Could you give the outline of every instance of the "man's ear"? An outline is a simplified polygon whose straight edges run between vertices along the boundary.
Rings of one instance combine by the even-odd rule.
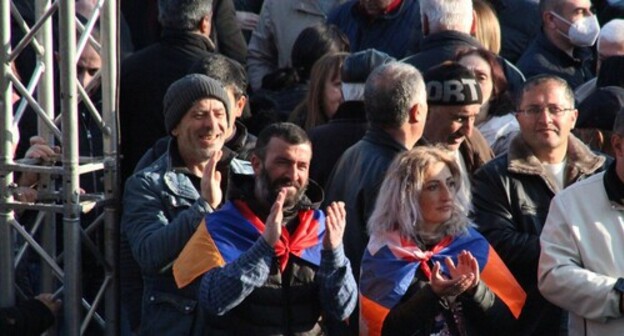
[[[254,175],[257,176],[258,176],[261,170],[262,166],[262,161],[256,154],[252,154],[251,159],[251,164],[254,171]]]
[[[239,118],[242,116],[244,108],[247,103],[247,98],[245,95],[241,95],[241,97],[236,101],[235,118]]]
[[[472,36],[476,36],[478,22],[477,24],[477,16],[476,11],[473,10],[472,13],[472,22],[470,30],[470,35]]]
[[[555,29],[556,27],[556,25],[554,21],[554,16],[550,11],[546,11],[542,13],[542,23],[544,27],[550,27],[548,28]]]
[[[576,109],[575,108],[572,112],[571,116],[572,120],[572,124],[571,129],[574,129],[578,118],[578,110]]]
[[[422,119],[422,114],[421,112],[422,108],[420,104],[414,104],[410,109],[408,113],[408,120],[410,123],[414,123],[421,122],[423,118]]]

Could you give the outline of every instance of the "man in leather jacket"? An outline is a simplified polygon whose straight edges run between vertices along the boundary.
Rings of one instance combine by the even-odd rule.
[[[508,153],[497,157],[482,167],[473,177],[473,218],[479,230],[496,250],[527,294],[527,300],[520,318],[521,335],[557,335],[564,318],[560,309],[544,300],[537,288],[537,267],[540,251],[539,238],[547,215],[550,202],[556,193],[577,181],[604,170],[606,159],[594,153],[570,132],[575,125],[578,113],[574,106],[574,95],[566,81],[554,75],[544,75],[530,78],[523,86],[517,105],[516,117],[520,126],[520,133],[512,140]]]

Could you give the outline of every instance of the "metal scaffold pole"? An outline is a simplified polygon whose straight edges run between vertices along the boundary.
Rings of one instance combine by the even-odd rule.
[[[61,1],[59,13],[59,50],[64,51],[60,61],[60,91],[63,135],[62,140],[63,148],[62,163],[64,170],[62,178],[63,198],[63,233],[65,274],[64,285],[64,302],[65,328],[68,335],[80,335],[80,328],[82,317],[81,301],[82,297],[81,274],[81,262],[80,209],[78,173],[79,160],[78,162],[77,97],[76,48],[75,1]]]
[[[5,1],[0,1],[0,39],[2,51],[0,53],[0,61],[1,89],[2,99],[0,105],[2,109],[0,119],[2,130],[0,134],[0,164],[6,164],[12,162],[12,148],[6,130],[10,129],[12,119],[12,105],[10,104],[13,93],[12,87],[9,83],[9,75],[11,71],[8,60],[11,50],[10,37],[11,33],[10,28],[10,7],[9,3]],[[0,210],[0,270],[2,270],[2,276],[0,276],[0,307],[12,306],[15,302],[15,294],[13,282],[14,275],[13,262],[14,257],[13,250],[11,225],[12,213],[11,209],[3,206]],[[0,203],[5,204],[11,202],[12,198],[8,188],[12,182],[12,172],[4,170],[0,172]]]
[[[103,144],[105,174],[104,187],[105,199],[119,200],[119,189],[117,157],[118,133],[117,124],[118,108],[118,83],[117,78],[120,68],[118,44],[118,26],[117,13],[119,13],[119,3],[115,1],[107,1],[101,16],[101,25],[102,37],[101,42],[102,70],[102,86],[104,99],[102,103],[104,129],[103,134],[105,140]],[[108,336],[118,335],[119,326],[120,306],[119,307],[120,293],[118,265],[119,255],[119,227],[117,221],[119,214],[119,202],[108,203],[104,208],[105,249],[105,256],[108,266],[105,273],[106,279],[112,279],[109,292],[106,298],[106,317],[108,325],[107,332]]]
[[[118,124],[117,109],[119,61],[118,42],[118,0],[93,0],[93,7],[85,14],[83,6],[80,20],[76,16],[77,5],[75,1],[55,0],[35,0],[30,16],[20,12],[23,8],[10,1],[0,1],[0,114],[0,297],[0,307],[9,307],[30,296],[16,279],[19,269],[34,270],[42,292],[50,292],[63,301],[63,314],[58,314],[57,325],[48,331],[47,335],[115,335],[119,333],[118,228],[119,189],[118,172]],[[37,120],[36,134],[48,145],[61,147],[58,159],[48,162],[31,158],[15,157],[17,126],[25,115]],[[91,48],[101,56],[102,66],[91,83],[83,87],[77,76],[77,61],[85,48]],[[97,136],[102,136],[99,154],[83,154],[81,133],[91,140],[93,127],[98,129]],[[36,60],[27,74],[18,74],[13,66],[25,50],[31,50]],[[21,185],[20,176],[35,176],[36,184]],[[21,192],[24,188],[35,193],[36,198],[24,198]],[[81,185],[82,180],[92,181],[94,186],[88,187]],[[21,98],[13,104],[13,92],[17,92]],[[93,122],[85,127],[85,118]]]

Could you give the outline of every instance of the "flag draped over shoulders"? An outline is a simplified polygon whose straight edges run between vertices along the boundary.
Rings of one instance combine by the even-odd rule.
[[[217,211],[205,216],[195,232],[174,263],[173,272],[176,283],[179,288],[185,287],[197,278],[213,268],[222,266],[236,260],[258,240],[264,231],[265,225],[251,210],[244,201],[237,200],[226,203]],[[282,272],[286,266],[291,255],[296,256],[316,266],[320,265],[320,258],[322,246],[322,239],[325,233],[325,217],[322,211],[316,210],[303,210],[298,212],[298,223],[293,232],[283,229],[279,240],[274,247],[279,267]]]
[[[498,255],[483,236],[470,227],[467,233],[454,237],[446,237],[429,251],[422,251],[414,242],[401,238],[398,232],[389,232],[382,235],[372,235],[363,256],[360,283],[360,334],[380,335],[385,318],[391,309],[398,304],[412,283],[419,268],[429,277],[430,271],[427,261],[440,262],[442,272],[446,277],[450,277],[444,259],[449,256],[457,265],[457,255],[464,250],[469,251],[476,259],[479,265],[481,279],[505,304],[517,319],[527,296]]]

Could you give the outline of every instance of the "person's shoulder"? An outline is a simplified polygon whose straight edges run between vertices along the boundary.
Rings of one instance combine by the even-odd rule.
[[[168,153],[164,153],[153,162],[142,169],[137,171],[129,177],[126,183],[128,185],[138,181],[144,181],[149,183],[153,183],[156,181],[161,179],[163,174],[166,173],[167,168],[168,164]]]
[[[509,173],[507,168],[509,160],[508,157],[508,153],[504,153],[495,157],[486,163],[478,169],[475,173],[476,176],[481,176],[486,175],[497,176],[501,178],[508,175]]]

